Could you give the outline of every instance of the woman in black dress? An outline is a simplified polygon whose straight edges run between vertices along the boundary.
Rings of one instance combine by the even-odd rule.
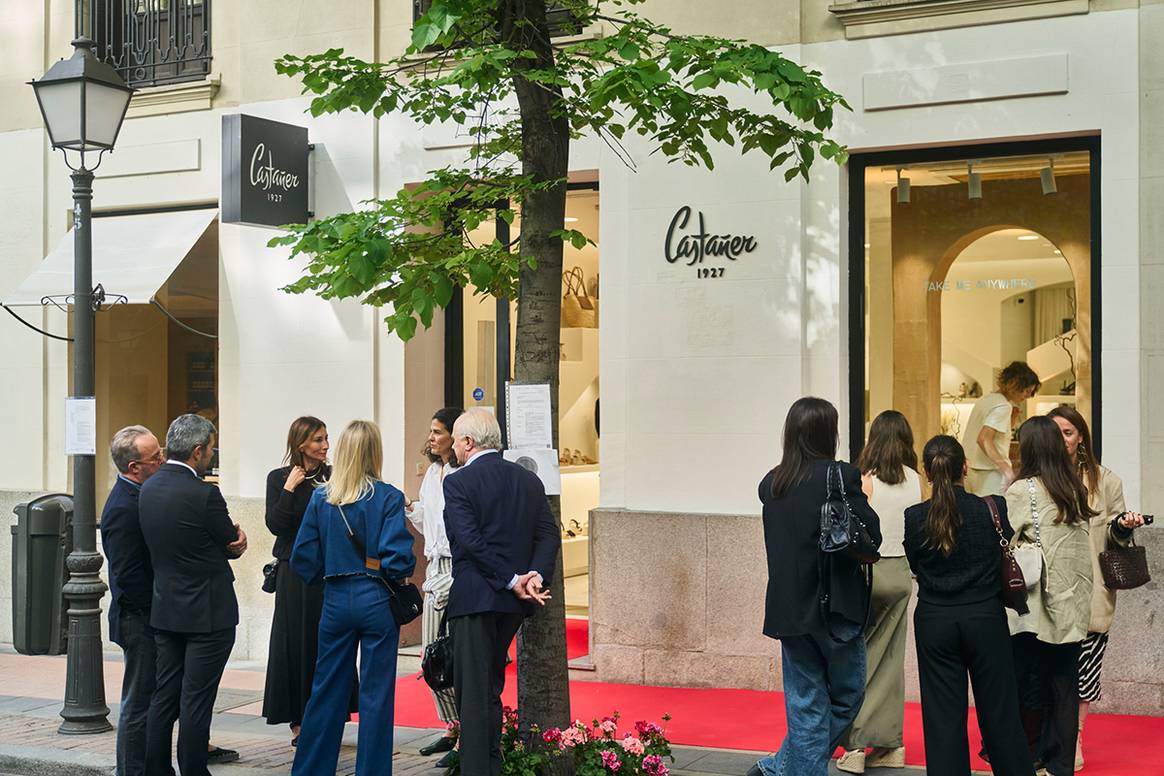
[[[329,448],[327,429],[322,420],[308,415],[296,419],[290,426],[285,457],[287,464],[270,472],[267,478],[265,523],[275,537],[273,555],[278,560],[274,614],[272,624],[264,695],[263,714],[269,724],[289,724],[292,732],[291,744],[295,746],[311,689],[316,665],[318,633],[323,601],[323,585],[306,585],[291,569],[288,563],[297,533],[312,493],[327,482],[331,472],[326,460]],[[349,707],[355,712],[356,689]]]

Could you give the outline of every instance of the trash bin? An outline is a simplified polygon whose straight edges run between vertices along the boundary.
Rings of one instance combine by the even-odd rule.
[[[13,635],[15,649],[22,654],[65,654],[67,639],[67,606],[62,591],[67,575],[65,560],[72,549],[72,527],[73,501],[71,496],[64,494],[50,494],[15,506],[16,518],[11,528],[13,556],[12,568],[13,580]]]

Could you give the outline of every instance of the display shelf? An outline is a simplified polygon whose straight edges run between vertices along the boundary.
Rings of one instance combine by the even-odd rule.
[[[574,465],[565,465],[560,467],[561,474],[572,474],[591,473],[599,471],[599,464],[595,463],[596,464]]]

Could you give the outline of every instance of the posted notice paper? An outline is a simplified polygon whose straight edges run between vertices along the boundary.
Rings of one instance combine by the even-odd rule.
[[[96,455],[96,406],[94,397],[68,397],[66,401],[65,430],[65,455]]]
[[[506,419],[508,427],[508,447],[512,449],[531,449],[535,448],[548,449],[552,447],[552,421],[549,385],[544,383],[536,384],[516,384],[509,381],[506,385],[507,398]]]

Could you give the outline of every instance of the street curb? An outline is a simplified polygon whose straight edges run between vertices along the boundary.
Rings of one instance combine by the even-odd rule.
[[[22,776],[112,776],[116,764],[106,756],[92,753],[81,753],[36,747],[5,745],[0,747],[0,772],[18,773]]]

